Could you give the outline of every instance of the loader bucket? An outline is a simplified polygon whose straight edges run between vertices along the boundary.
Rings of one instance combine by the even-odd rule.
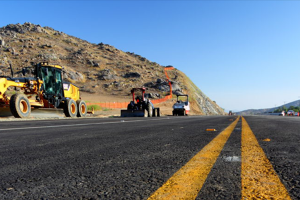
[[[144,117],[145,114],[143,110],[121,110],[121,117]]]

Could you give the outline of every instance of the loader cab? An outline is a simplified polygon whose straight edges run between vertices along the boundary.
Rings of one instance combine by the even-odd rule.
[[[54,106],[55,108],[59,107],[59,106],[61,102],[64,98],[63,85],[62,74],[62,70],[61,66],[53,65],[49,65],[42,63],[41,63],[37,65],[37,70],[36,68],[38,78],[43,81],[43,84],[39,87],[42,89],[43,93],[43,98],[48,102]]]

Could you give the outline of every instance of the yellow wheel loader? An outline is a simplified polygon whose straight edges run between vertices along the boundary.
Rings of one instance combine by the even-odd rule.
[[[32,110],[37,110],[47,108],[46,110],[57,109],[63,110],[66,117],[84,117],[87,113],[87,107],[85,102],[79,97],[79,88],[72,84],[71,83],[63,82],[62,75],[62,67],[58,65],[50,65],[46,62],[33,65],[33,67],[27,67],[22,69],[23,76],[29,74],[28,77],[13,78],[13,73],[12,68],[10,65],[12,77],[6,76],[0,76],[0,116],[2,114],[1,110],[9,110],[14,117],[19,118],[26,118],[30,116]],[[20,92],[16,93],[7,89],[10,87],[19,88]]]

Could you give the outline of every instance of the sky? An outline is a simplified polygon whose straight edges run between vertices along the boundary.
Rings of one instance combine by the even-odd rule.
[[[216,101],[218,105],[226,110],[239,111],[249,109],[255,109],[275,107],[300,99],[300,1],[242,0],[231,1],[227,0],[180,1],[166,0],[135,0],[131,1],[123,0],[115,0],[105,1],[101,0],[83,1],[62,0],[58,1],[27,1],[23,0],[15,1],[0,0],[0,27],[13,24],[29,22],[43,26],[48,26],[62,32],[97,44],[101,42],[111,45],[123,51],[133,52],[161,65],[171,65],[185,73],[211,100]]]

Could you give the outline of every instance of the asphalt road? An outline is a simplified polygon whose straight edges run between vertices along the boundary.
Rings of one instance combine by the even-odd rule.
[[[0,199],[6,200],[15,199],[147,199],[156,192],[181,169],[187,170],[186,164],[196,160],[196,164],[192,164],[192,173],[184,171],[179,179],[197,195],[192,198],[188,195],[185,199],[245,199],[244,192],[250,189],[244,185],[243,173],[247,168],[242,166],[243,157],[247,157],[247,151],[242,155],[242,142],[241,137],[244,127],[241,120],[234,122],[237,116],[190,116],[184,117],[138,118],[110,118],[106,119],[96,118],[57,120],[32,120],[4,121],[0,122]],[[300,118],[292,117],[264,116],[246,116],[245,119],[251,129],[264,153],[275,171],[273,175],[277,177],[291,199],[300,199]],[[189,180],[196,181],[202,177],[204,184],[190,184]],[[202,168],[207,170],[207,176],[198,173]],[[179,184],[172,182],[175,187],[186,189]],[[204,159],[208,159],[208,166],[201,163]],[[224,140],[223,134],[227,134],[229,138]],[[212,152],[218,152],[215,156],[214,162]],[[215,129],[218,131],[206,131],[206,129]],[[212,149],[207,149],[210,143]],[[162,195],[157,199],[163,199]],[[176,199],[175,195],[170,199]],[[231,125],[236,122],[236,126]],[[227,129],[231,126],[232,130]]]

